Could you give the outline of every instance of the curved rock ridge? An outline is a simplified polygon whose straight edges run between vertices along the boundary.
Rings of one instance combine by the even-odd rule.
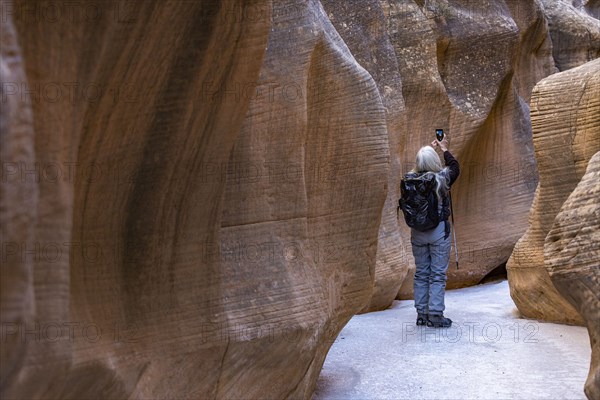
[[[545,240],[544,249],[545,266],[555,287],[575,308],[583,318],[588,329],[592,350],[590,370],[584,389],[589,400],[600,398],[600,231],[600,155],[599,151],[593,156],[588,164],[586,173],[562,206]]]
[[[539,171],[540,181],[529,218],[529,229],[516,245],[507,266],[512,298],[522,314],[527,317],[566,323],[583,324],[581,316],[563,296],[557,292],[545,268],[544,243],[560,208],[579,182],[592,155],[600,150],[600,99],[598,95],[600,88],[600,58],[574,69],[553,75],[539,82],[533,92],[531,114],[534,144]]]
[[[274,3],[272,28],[255,93],[274,93],[274,102],[267,95],[253,98],[230,158],[221,219],[221,293],[229,336],[227,350],[222,359],[218,398],[310,398],[329,347],[348,320],[368,303],[372,295],[378,235],[389,177],[389,148],[385,112],[376,82],[356,60],[331,23],[320,2]],[[236,166],[253,167],[255,173],[237,178]],[[252,341],[235,338],[235,332],[250,332]],[[396,293],[388,294],[390,303]]]
[[[408,272],[407,254],[401,242],[397,209],[401,176],[400,143],[401,137],[405,132],[406,117],[402,89],[402,82],[395,51],[388,34],[384,12],[379,0],[372,0],[357,2],[346,2],[323,0],[322,4],[332,23],[360,65],[368,71],[375,81],[385,110],[386,126],[390,149],[390,160],[387,187],[387,196],[382,212],[377,245],[377,256],[374,274],[373,292],[369,302],[362,311],[368,312],[387,308],[395,298],[398,291]]]

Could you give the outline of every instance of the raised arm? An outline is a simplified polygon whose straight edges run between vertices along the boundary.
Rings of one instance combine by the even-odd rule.
[[[450,186],[455,182],[458,177],[460,173],[460,168],[458,162],[448,150],[445,150],[443,154],[445,163],[449,170],[449,184]]]
[[[444,159],[445,163],[449,170],[449,187],[455,182],[458,177],[460,173],[460,168],[458,162],[448,150],[449,143],[446,135],[440,143],[435,139],[432,143],[432,147],[436,147],[439,146],[443,152]]]

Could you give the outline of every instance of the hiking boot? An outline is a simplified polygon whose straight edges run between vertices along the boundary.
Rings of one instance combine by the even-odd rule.
[[[428,314],[422,313],[418,313],[417,319],[416,321],[416,325],[421,326],[426,325],[428,318]]]
[[[429,314],[428,318],[426,323],[428,327],[441,328],[447,328],[451,326],[452,322],[452,320],[448,318],[446,318],[442,315],[433,315]]]

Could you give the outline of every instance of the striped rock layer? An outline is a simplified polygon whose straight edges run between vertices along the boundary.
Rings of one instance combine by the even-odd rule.
[[[600,398],[600,248],[600,179],[600,151],[592,157],[588,164],[586,173],[562,206],[545,240],[544,251],[545,265],[552,282],[559,292],[572,304],[582,317],[588,329],[592,350],[590,371],[585,387],[585,393],[590,400]]]
[[[554,75],[541,81],[532,92],[532,114],[533,138],[540,179],[529,219],[529,229],[516,245],[507,266],[511,295],[521,313],[527,317],[574,324],[583,324],[582,318],[573,307],[555,288],[545,267],[544,243],[559,211],[584,174],[589,160],[600,148],[600,80],[600,60],[595,60],[579,67]]]

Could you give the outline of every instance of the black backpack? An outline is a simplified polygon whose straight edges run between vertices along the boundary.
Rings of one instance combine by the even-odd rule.
[[[447,219],[449,212],[448,202],[443,197],[442,208],[442,213],[438,212],[438,201],[436,193],[436,183],[435,174],[431,173],[422,174],[408,173],[401,182],[401,196],[399,203],[398,210],[402,209],[406,223],[410,227],[420,231],[426,231],[435,228],[442,221]]]

